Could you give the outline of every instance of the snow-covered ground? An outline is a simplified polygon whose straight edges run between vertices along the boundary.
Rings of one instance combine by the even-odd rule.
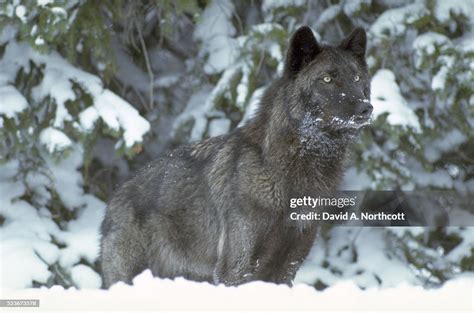
[[[196,283],[180,278],[173,280],[153,278],[149,270],[134,278],[133,287],[119,282],[108,290],[78,290],[73,288],[65,290],[61,287],[30,289],[13,292],[7,292],[2,295],[2,299],[40,299],[40,311],[59,310],[108,310],[132,311],[155,310],[184,310],[221,311],[230,309],[235,310],[264,310],[293,311],[297,310],[338,311],[368,311],[379,312],[383,310],[411,312],[471,312],[473,303],[474,287],[472,279],[459,279],[448,282],[440,289],[429,290],[404,284],[400,285],[396,288],[379,290],[375,289],[361,290],[352,282],[341,282],[323,291],[317,291],[310,286],[299,284],[291,288],[287,286],[261,282],[254,282],[235,287],[216,286],[206,283]]]
[[[109,89],[101,78],[75,66],[56,51],[46,54],[36,51],[30,42],[18,41],[16,28],[7,25],[0,34],[0,45],[5,47],[0,60],[0,128],[10,128],[7,118],[19,123],[19,116],[50,98],[55,102],[54,116],[50,122],[28,127],[26,138],[38,133],[38,143],[45,147],[44,168],[31,170],[24,177],[24,160],[10,159],[0,165],[0,298],[41,299],[40,311],[81,309],[110,310],[178,309],[293,310],[298,309],[379,311],[389,309],[395,311],[472,311],[474,307],[474,275],[461,271],[460,260],[470,260],[474,245],[474,227],[452,227],[446,233],[463,239],[453,250],[445,251],[443,247],[428,250],[410,237],[426,238],[430,229],[416,228],[333,228],[317,242],[297,275],[295,288],[259,282],[231,288],[187,281],[179,278],[174,281],[152,278],[148,271],[136,278],[133,287],[118,283],[108,291],[98,290],[102,280],[95,270],[99,249],[99,228],[106,204],[87,189],[81,168],[84,164],[84,147],[64,126],[71,121],[75,131],[90,137],[102,123],[117,139],[116,147],[130,148],[141,142],[153,126],[134,107]],[[215,105],[222,98],[234,103],[244,115],[241,125],[256,111],[265,86],[252,86],[252,59],[238,51],[258,51],[276,63],[276,73],[282,72],[286,41],[279,38],[286,30],[276,20],[279,7],[307,5],[302,0],[262,1],[262,10],[266,17],[261,24],[250,25],[246,34],[235,27],[237,4],[227,0],[209,2],[198,22],[192,36],[200,45],[199,59],[205,59],[201,70],[207,74],[221,76],[215,84],[204,81],[188,100],[186,108],[176,118],[171,128],[173,132],[192,121],[191,140],[200,140],[205,134],[213,136],[225,133],[231,128],[231,120]],[[423,63],[432,64],[433,74],[426,78],[429,88],[422,92],[438,97],[457,84],[454,76],[468,81],[467,69],[474,69],[474,63],[468,63],[474,49],[472,29],[459,38],[446,35],[447,28],[455,28],[461,17],[474,17],[474,0],[437,0],[429,11],[422,0],[402,6],[384,11],[368,29],[370,44],[377,47],[388,38],[408,34],[404,49],[414,61],[421,82]],[[376,69],[371,82],[374,118],[386,116],[386,123],[417,135],[428,127],[436,128],[428,114],[423,117],[415,111],[435,105],[434,101],[416,101],[416,95],[407,92],[407,82],[402,70],[390,64],[379,67],[380,56],[372,51],[367,63]],[[474,179],[463,181],[464,169],[454,164],[429,172],[424,165],[412,159],[398,163],[386,151],[397,150],[398,142],[389,137],[382,148],[375,145],[363,153],[367,170],[378,157],[389,166],[370,175],[353,167],[346,174],[344,190],[377,189],[376,181],[392,177],[386,168],[393,168],[413,180],[403,186],[406,190],[421,186],[474,191]],[[424,157],[428,163],[439,162],[445,153],[455,151],[469,140],[469,136],[456,127],[424,142]],[[350,0],[327,8],[313,24],[319,32],[342,10],[349,16],[370,0]],[[426,252],[430,260],[429,269],[452,278],[439,288],[431,288],[443,283],[423,267],[414,267],[397,243],[407,243],[407,249]],[[127,67],[119,58],[120,78],[128,82],[143,76],[134,88],[148,90],[147,74],[138,68]],[[37,66],[42,72],[29,95],[16,81],[19,71],[29,72]],[[427,32],[415,33],[411,22],[427,17],[431,9],[440,26]],[[72,115],[66,104],[81,97],[74,85],[90,96],[91,102]],[[59,201],[74,218],[59,222],[51,204]],[[156,85],[164,88],[180,80],[178,75],[157,76]],[[11,11],[24,23],[29,13],[21,4]],[[58,280],[77,287],[66,290],[61,286],[36,288],[31,286],[57,284]],[[67,151],[59,161],[49,154]],[[312,286],[316,284],[330,287],[319,292]],[[45,43],[41,36],[33,40],[37,46]],[[438,109],[442,111],[446,104],[440,100]],[[55,1],[41,0],[39,6]],[[469,104],[474,105],[474,97],[470,96]],[[109,154],[102,159],[112,162]],[[233,98],[233,83],[237,86]]]

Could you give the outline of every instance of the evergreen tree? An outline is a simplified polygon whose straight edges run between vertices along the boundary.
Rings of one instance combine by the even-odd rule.
[[[83,287],[101,285],[97,267],[98,247],[98,230],[107,199],[114,188],[136,168],[173,146],[225,133],[243,123],[252,115],[266,86],[281,73],[288,39],[299,26],[306,24],[313,28],[319,41],[337,43],[357,25],[368,30],[368,64],[372,79],[372,101],[375,108],[373,126],[365,130],[357,145],[344,187],[359,189],[436,190],[474,191],[474,42],[472,38],[474,1],[419,0],[283,1],[106,1],[14,0],[0,3],[0,231],[3,248],[0,256],[5,267],[22,269],[22,276],[15,271],[5,277],[5,284],[18,287],[59,284]],[[474,268],[474,229],[467,227],[431,228],[386,228],[332,228],[323,233],[297,279],[322,289],[342,278],[352,278],[362,287],[393,285],[403,280],[432,287]]]

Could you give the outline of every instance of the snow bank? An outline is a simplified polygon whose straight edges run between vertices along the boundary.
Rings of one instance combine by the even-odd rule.
[[[207,283],[190,282],[181,278],[173,280],[153,278],[150,271],[146,271],[134,279],[132,287],[119,282],[108,290],[81,290],[71,289],[65,290],[61,287],[34,289],[5,293],[2,297],[8,299],[39,299],[41,310],[91,310],[112,310],[120,307],[120,311],[155,310],[223,310],[227,309],[238,310],[292,310],[311,309],[319,312],[323,310],[368,310],[377,312],[388,309],[392,312],[407,310],[411,312],[421,310],[454,312],[460,310],[469,311],[472,305],[473,279],[463,279],[447,282],[441,289],[425,290],[421,287],[403,285],[390,289],[370,289],[363,291],[350,282],[340,283],[321,292],[308,285],[297,285],[292,288],[287,286],[261,282],[254,282],[236,287],[215,286]]]

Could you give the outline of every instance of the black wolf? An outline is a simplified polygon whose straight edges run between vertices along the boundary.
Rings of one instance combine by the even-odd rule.
[[[337,47],[319,44],[309,27],[301,27],[291,38],[282,77],[275,81],[265,92],[256,115],[245,125],[225,135],[183,146],[144,167],[118,190],[109,205],[102,225],[101,262],[104,288],[118,281],[130,282],[133,277],[149,267],[155,276],[171,278],[181,276],[192,280],[235,285],[254,280],[291,284],[297,270],[309,252],[316,235],[316,224],[309,222],[294,221],[288,218],[290,196],[327,193],[335,190],[343,171],[343,166],[349,145],[355,138],[361,126],[366,124],[373,110],[369,102],[369,78],[365,60],[366,32],[358,27]]]

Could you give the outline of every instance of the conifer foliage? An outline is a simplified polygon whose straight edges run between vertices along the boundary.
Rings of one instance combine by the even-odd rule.
[[[356,26],[366,28],[368,35],[367,61],[371,75],[371,96],[374,109],[374,124],[361,135],[342,189],[454,190],[474,193],[474,0],[387,0],[315,1],[293,0],[234,1],[224,0],[196,1],[115,1],[11,0],[0,3],[0,239],[1,243],[0,258],[5,271],[2,284],[9,287],[51,286],[56,285],[96,288],[100,286],[98,259],[99,227],[108,198],[115,187],[141,165],[178,144],[223,134],[244,123],[254,112],[265,87],[282,72],[288,38],[301,25],[311,25],[319,42],[337,43]],[[332,228],[324,231],[297,277],[298,281],[324,288],[342,279],[352,279],[361,287],[396,285],[402,281],[425,286],[437,286],[452,278],[474,270],[474,230],[469,227],[430,228],[387,228]],[[472,220],[473,209],[461,212]]]

